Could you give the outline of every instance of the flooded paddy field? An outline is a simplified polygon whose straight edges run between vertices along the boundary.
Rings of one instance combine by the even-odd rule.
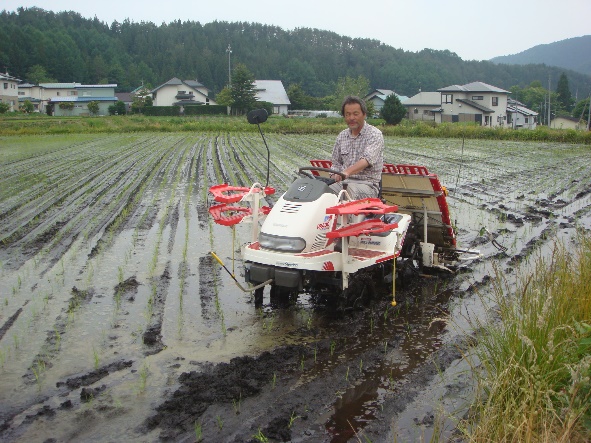
[[[373,303],[364,310],[340,313],[328,302],[303,293],[292,305],[277,304],[266,291],[262,307],[256,307],[250,295],[243,293],[210,255],[213,250],[243,282],[239,247],[250,239],[249,227],[238,225],[234,236],[229,228],[214,224],[209,217],[209,186],[226,183],[243,186],[266,181],[266,151],[257,133],[214,134],[146,133],[139,134],[0,137],[0,440],[9,442],[82,441],[332,442],[429,440],[434,432],[449,437],[471,401],[471,375],[461,355],[469,349],[471,328],[476,319],[486,320],[490,307],[486,302],[491,278],[498,272],[515,281],[527,273],[533,257],[551,255],[554,242],[575,243],[577,229],[591,229],[591,149],[580,145],[469,140],[386,138],[386,162],[424,165],[449,189],[448,201],[461,248],[476,247],[485,255],[456,274],[410,279],[396,286],[397,307],[391,307],[391,286],[379,286]],[[271,150],[270,183],[279,192],[268,199],[273,203],[311,158],[329,158],[335,137],[327,135],[270,135],[265,136]],[[495,240],[492,244],[481,228],[486,228]]]

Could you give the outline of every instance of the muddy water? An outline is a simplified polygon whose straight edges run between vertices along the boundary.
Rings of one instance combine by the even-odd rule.
[[[245,184],[265,180],[264,157],[256,135],[244,134],[222,138],[212,135],[146,135],[89,137],[81,142],[67,137],[31,138],[30,143],[47,143],[47,151],[39,147],[35,156],[0,164],[0,175],[27,185],[0,200],[0,438],[4,441],[122,441],[155,441],[167,437],[194,442],[197,426],[205,441],[249,441],[259,430],[274,441],[354,441],[365,432],[375,442],[431,436],[434,426],[434,411],[459,384],[452,372],[460,356],[445,350],[488,314],[487,278],[500,270],[510,279],[521,278],[537,257],[551,254],[554,240],[574,241],[576,228],[591,229],[590,154],[588,148],[567,145],[467,142],[462,155],[457,141],[387,139],[386,161],[425,164],[450,190],[449,204],[459,231],[459,247],[478,247],[485,256],[452,278],[421,278],[397,289],[398,307],[389,308],[389,286],[382,287],[374,303],[364,311],[342,315],[304,293],[291,307],[272,304],[267,291],[262,308],[255,308],[250,295],[239,290],[208,252],[214,250],[242,283],[239,247],[251,238],[249,225],[239,225],[235,231],[211,223],[206,213],[210,200],[203,190],[224,180]],[[268,141],[275,150],[270,184],[284,189],[302,159],[328,156],[332,137],[318,136],[313,147],[308,137],[270,136]],[[217,395],[200,399],[183,375],[210,377],[198,390],[216,389]],[[183,417],[172,400],[187,395],[184,407],[204,405]],[[78,164],[95,171],[108,159],[114,159],[102,174],[76,173]],[[504,252],[478,233],[485,226]],[[443,429],[452,432],[454,415],[450,411]],[[19,219],[20,228],[8,222]],[[233,391],[243,380],[249,383]]]

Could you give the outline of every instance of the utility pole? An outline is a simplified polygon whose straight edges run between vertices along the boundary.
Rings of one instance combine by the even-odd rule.
[[[231,86],[231,66],[230,57],[232,52],[230,44],[229,43],[226,51],[228,54],[228,74],[229,80],[228,84],[230,88]]]
[[[548,115],[547,119],[548,123],[548,127],[551,127],[551,97],[550,80],[550,76],[549,74],[548,89]]]

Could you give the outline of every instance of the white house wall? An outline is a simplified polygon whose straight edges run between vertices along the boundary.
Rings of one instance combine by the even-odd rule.
[[[442,103],[443,115],[451,116],[472,115],[482,114],[482,125],[484,125],[486,115],[490,116],[491,120],[491,126],[495,127],[497,126],[506,125],[506,119],[507,101],[507,95],[502,93],[478,92],[460,92],[454,91],[452,92],[442,92],[442,102],[444,94],[452,94],[453,98],[452,103]],[[493,113],[486,113],[465,103],[459,103],[456,99],[470,100],[494,111]],[[493,107],[492,103],[493,96],[498,98],[498,105]],[[472,96],[483,96],[483,100],[472,100]]]
[[[182,85],[170,85],[164,86],[156,91],[154,100],[153,101],[153,106],[173,106],[173,103],[180,101],[176,97],[180,91],[185,91],[186,95],[193,91],[194,97],[195,102],[207,103],[207,97],[201,94],[197,91],[187,85]],[[213,104],[211,100],[208,103]]]

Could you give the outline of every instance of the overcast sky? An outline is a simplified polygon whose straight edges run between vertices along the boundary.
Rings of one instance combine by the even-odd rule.
[[[375,39],[391,46],[413,52],[428,48],[453,51],[465,60],[487,60],[497,56],[514,54],[538,45],[591,34],[591,0],[562,0],[558,2],[551,0],[489,1],[461,0],[376,0],[372,1],[348,0],[335,1],[317,0],[200,0],[145,0],[141,1],[103,0],[73,2],[69,0],[2,0],[0,8],[14,13],[18,7],[36,7],[57,12],[71,9],[86,18],[96,18],[110,25],[114,21],[152,22],[158,25],[178,19],[196,21],[205,24],[214,21],[251,22],[275,25],[287,30],[304,27],[332,31],[344,36]]]

